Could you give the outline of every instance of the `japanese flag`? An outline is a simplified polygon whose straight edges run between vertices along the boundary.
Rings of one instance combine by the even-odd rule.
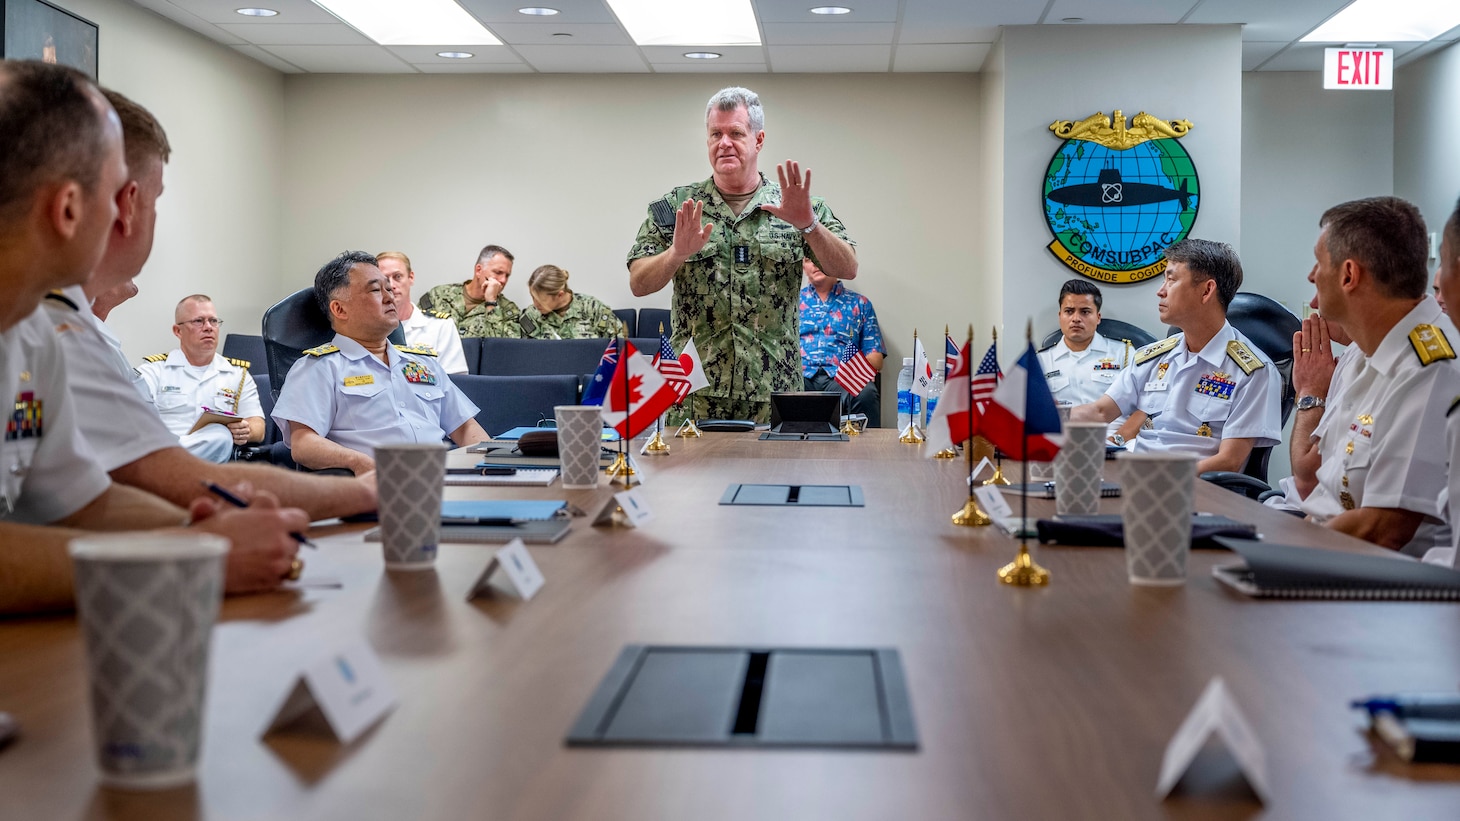
[[[691,338],[686,345],[679,357],[679,362],[684,372],[684,380],[690,384],[686,395],[709,385],[703,369],[703,364],[696,349],[693,338]]]

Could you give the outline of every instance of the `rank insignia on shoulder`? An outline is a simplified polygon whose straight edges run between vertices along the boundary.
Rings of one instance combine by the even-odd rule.
[[[144,361],[151,363],[156,363],[165,361],[169,355],[165,353],[149,355],[143,357]]]
[[[246,370],[250,368],[251,362],[247,360],[232,358],[226,358],[226,360],[235,366]]]
[[[649,209],[655,224],[664,229],[673,229],[676,221],[676,208],[666,199],[662,198],[654,201],[650,204]]]
[[[1179,336],[1174,335],[1138,350],[1134,363],[1141,364],[1155,358],[1175,348],[1179,340]]]
[[[438,310],[431,310],[429,313],[436,318],[444,320],[452,320],[452,314]]]
[[[1426,324],[1419,324],[1409,334],[1410,341],[1423,367],[1438,361],[1456,358],[1456,354],[1442,330],[1434,325]]]
[[[301,354],[316,357],[327,355],[339,352],[339,348],[332,344],[328,344],[303,350]]]
[[[439,355],[432,347],[425,345],[417,345],[413,346],[407,345],[395,345],[395,348],[405,353],[435,357]]]
[[[1266,366],[1241,340],[1232,339],[1226,346],[1226,351],[1229,357],[1248,375]]]

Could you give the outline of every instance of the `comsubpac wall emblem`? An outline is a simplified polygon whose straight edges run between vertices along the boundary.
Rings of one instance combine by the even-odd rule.
[[[1193,127],[1187,120],[1160,120],[1141,111],[1129,124],[1119,108],[1108,118],[1101,111],[1080,121],[1055,121],[1048,129],[1064,141],[1047,167],[1043,188],[1043,208],[1053,239],[1048,248],[1059,260],[1078,273],[1103,282],[1135,283],[1163,274],[1166,264],[1162,250],[1191,233],[1200,204],[1200,186],[1195,166],[1179,139]]]

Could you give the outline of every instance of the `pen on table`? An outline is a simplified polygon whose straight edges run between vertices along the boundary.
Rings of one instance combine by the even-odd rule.
[[[208,482],[201,483],[211,492],[227,503],[238,508],[248,508],[249,504],[216,483]],[[318,550],[317,546],[311,542],[303,535],[297,532],[291,532],[290,536],[296,540],[300,545]]]
[[[1367,710],[1371,715],[1377,713],[1388,713],[1400,718],[1445,719],[1460,719],[1460,694],[1415,694],[1406,696],[1392,695],[1371,697],[1351,702],[1351,708]]]

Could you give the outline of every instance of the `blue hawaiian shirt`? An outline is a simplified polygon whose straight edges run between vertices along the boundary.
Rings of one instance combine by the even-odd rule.
[[[839,282],[834,284],[827,300],[822,302],[814,288],[808,284],[800,290],[800,345],[804,376],[809,379],[821,368],[834,377],[840,355],[849,342],[857,343],[863,353],[887,353],[872,303],[864,296],[848,290]]]

